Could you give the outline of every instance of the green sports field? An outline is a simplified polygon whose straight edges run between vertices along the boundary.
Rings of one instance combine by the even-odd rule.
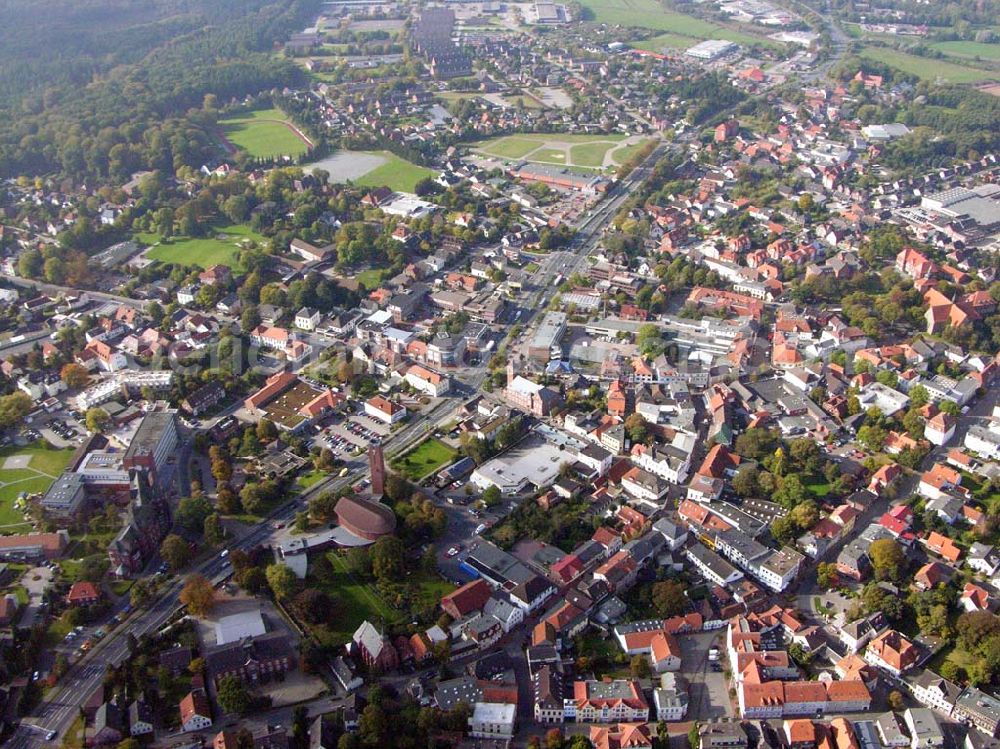
[[[23,510],[14,508],[14,503],[22,493],[31,494],[45,492],[64,469],[73,453],[72,449],[59,450],[52,448],[35,445],[20,448],[13,446],[0,450],[0,526],[12,526],[24,523]],[[10,531],[25,530],[22,528],[6,528],[2,530]],[[17,467],[6,468],[5,466],[17,464]]]
[[[607,155],[611,152],[611,166],[622,163],[635,148],[641,147],[642,143],[623,145],[626,136],[622,134],[518,134],[494,139],[470,145],[473,150],[485,155],[512,160],[525,160],[531,162],[591,169],[604,168]]]
[[[307,143],[292,129],[286,115],[278,109],[254,110],[254,111],[220,121],[221,130],[227,140],[235,146],[255,157],[270,158],[285,156],[297,156],[307,151]]]
[[[354,180],[355,184],[366,187],[378,187],[385,186],[395,191],[413,192],[417,183],[425,177],[434,177],[436,173],[432,170],[412,163],[388,151],[373,152],[384,158],[385,162],[362,176]]]
[[[581,0],[581,5],[594,22],[648,29],[691,38],[687,44],[677,46],[690,46],[705,39],[724,39],[745,45],[756,44],[780,48],[785,46],[771,40],[756,36],[667,9],[656,0]]]
[[[169,242],[156,244],[162,240],[155,234],[140,234],[139,239],[149,244],[155,244],[146,254],[148,258],[166,263],[207,268],[216,264],[226,265],[236,271],[240,270],[237,256],[243,242],[252,241],[263,244],[264,238],[244,225],[231,225],[209,229],[209,236],[196,238],[174,237]]]
[[[960,84],[967,83],[977,83],[997,77],[990,72],[969,66],[960,65],[940,60],[932,60],[884,47],[868,46],[863,49],[861,56],[868,59],[886,64],[903,72],[931,81],[940,78],[950,83]]]

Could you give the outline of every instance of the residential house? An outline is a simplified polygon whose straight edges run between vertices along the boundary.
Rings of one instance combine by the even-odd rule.
[[[193,732],[206,729],[212,725],[211,708],[207,695],[203,689],[194,689],[180,701],[179,708],[182,732]]]

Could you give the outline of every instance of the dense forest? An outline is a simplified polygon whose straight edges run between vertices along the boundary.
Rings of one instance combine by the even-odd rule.
[[[318,0],[154,0],[150,2],[131,0],[11,0],[0,5],[0,177],[58,172],[77,179],[120,180],[137,168],[171,169],[204,158],[211,145],[198,123],[182,119],[187,108],[200,107],[206,94],[213,94],[222,102],[265,89],[302,82],[302,72],[292,63],[272,54],[274,43],[309,21],[319,5]]]

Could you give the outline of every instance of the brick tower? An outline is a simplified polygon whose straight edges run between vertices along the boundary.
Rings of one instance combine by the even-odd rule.
[[[373,496],[378,497],[384,495],[385,473],[385,467],[383,449],[380,442],[374,442],[370,447],[368,454],[371,484],[371,491]]]

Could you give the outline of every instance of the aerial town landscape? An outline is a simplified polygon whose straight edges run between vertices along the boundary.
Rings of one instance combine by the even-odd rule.
[[[10,749],[588,749],[1000,749],[1000,3],[995,0],[593,0],[517,2],[490,0],[9,0],[0,12],[0,740]]]

